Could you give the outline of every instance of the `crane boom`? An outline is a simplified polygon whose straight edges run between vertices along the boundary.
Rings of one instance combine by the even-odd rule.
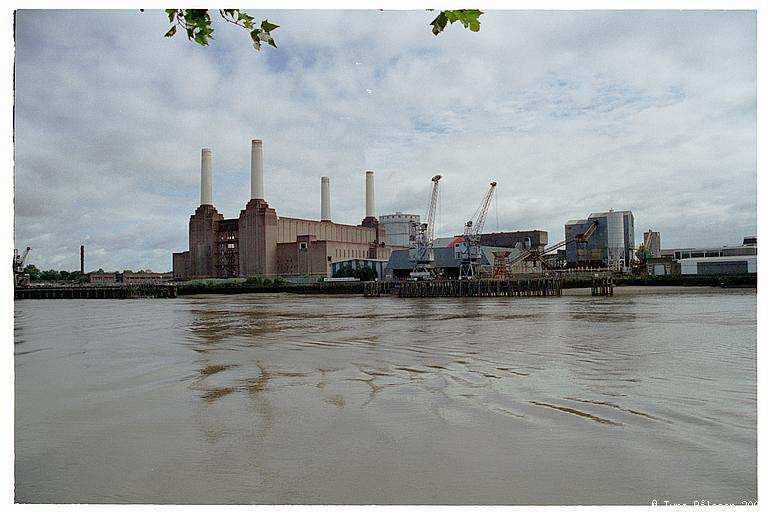
[[[532,255],[539,257],[561,248],[571,243],[578,242],[586,242],[596,230],[599,222],[596,219],[585,232],[577,235],[571,240],[564,240],[544,249],[540,252],[533,249],[524,251],[516,257],[509,261],[508,265],[513,265],[522,261]]]
[[[480,237],[495,188],[497,184],[495,181],[490,183],[490,187],[471,219],[465,225],[465,230],[462,243],[459,249],[461,252],[460,279],[472,279],[475,274],[475,267],[480,257]]]
[[[431,247],[432,243],[434,240],[434,224],[438,193],[438,185],[442,175],[435,175],[432,179],[433,184],[427,215],[427,239]]]
[[[414,222],[411,227],[409,259],[414,265],[411,277],[418,279],[429,279],[434,278],[434,273],[432,269],[434,260],[433,246],[434,240],[434,226],[438,197],[438,188],[442,175],[436,175],[431,178],[432,184],[430,199],[427,209],[426,222],[419,224]]]

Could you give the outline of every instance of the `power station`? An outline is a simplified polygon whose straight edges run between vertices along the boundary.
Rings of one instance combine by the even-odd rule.
[[[189,220],[189,251],[173,253],[173,279],[188,279],[218,277],[263,276],[294,274],[330,274],[331,266],[334,262],[356,258],[387,260],[393,248],[385,244],[385,232],[375,215],[374,172],[365,172],[365,216],[359,226],[334,223],[331,219],[330,180],[328,176],[321,177],[321,220],[313,220],[282,217],[264,199],[263,140],[256,139],[251,142],[251,198],[237,218],[227,219],[213,206],[212,181],[212,151],[207,148],[202,149],[201,162],[201,203]]]

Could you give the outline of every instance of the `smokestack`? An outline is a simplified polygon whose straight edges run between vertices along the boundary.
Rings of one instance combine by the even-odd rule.
[[[330,194],[329,176],[322,176],[321,179],[321,221],[331,221]]]
[[[81,275],[85,275],[84,268],[84,245],[80,245],[80,271]]]
[[[373,171],[366,171],[366,203],[365,216],[375,218],[375,208],[374,185],[374,175]]]
[[[203,148],[201,158],[201,205],[213,205],[212,196],[212,154],[210,148]]]
[[[262,140],[255,139],[252,140],[251,163],[251,199],[264,199],[263,170],[263,147]]]

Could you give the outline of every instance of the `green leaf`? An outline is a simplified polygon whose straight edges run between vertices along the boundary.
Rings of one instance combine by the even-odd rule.
[[[175,9],[165,9],[166,14],[168,15],[170,23],[171,22],[173,22],[175,17],[177,13],[177,10]]]
[[[484,12],[476,9],[464,9],[462,10],[449,10],[441,11],[439,15],[429,24],[433,27],[432,31],[435,36],[443,31],[449,22],[452,23],[460,21],[464,27],[474,32],[478,32],[480,28],[479,16]]]
[[[432,31],[434,35],[437,35],[443,31],[448,23],[448,19],[444,12],[440,11],[439,15],[429,24],[433,27]]]
[[[278,25],[270,23],[267,19],[263,20],[261,24],[261,28],[266,32],[269,33],[273,30],[280,27]]]
[[[164,36],[165,37],[171,37],[175,35],[176,31],[176,26],[172,26],[170,30],[168,30]]]

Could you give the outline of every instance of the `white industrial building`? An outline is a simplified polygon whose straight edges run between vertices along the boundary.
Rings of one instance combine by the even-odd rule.
[[[727,256],[692,258],[688,258],[679,260],[680,268],[680,273],[684,275],[728,274],[757,273],[757,255],[751,256]]]
[[[409,241],[413,224],[420,224],[420,216],[417,214],[409,214],[398,212],[388,215],[383,215],[379,217],[379,223],[384,229],[384,243],[389,246],[409,247]]]
[[[752,274],[757,272],[757,237],[745,237],[742,245],[704,248],[662,249],[660,258],[653,258],[648,261],[648,274],[657,275],[674,274],[673,263],[679,266],[679,273],[685,275],[740,274]]]

